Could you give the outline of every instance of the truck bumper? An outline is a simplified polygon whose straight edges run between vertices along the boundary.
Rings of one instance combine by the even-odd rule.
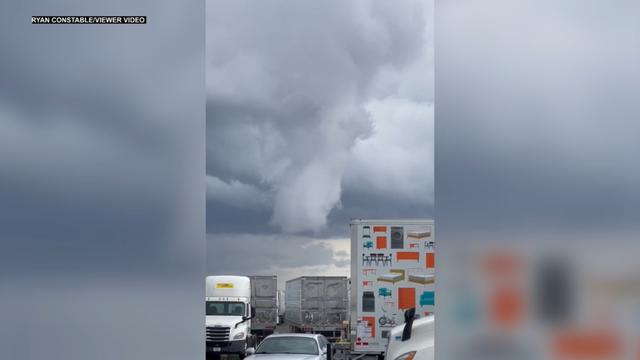
[[[236,340],[238,341],[216,342],[206,342],[206,353],[209,354],[215,353],[234,354],[244,354],[246,347],[246,340]]]

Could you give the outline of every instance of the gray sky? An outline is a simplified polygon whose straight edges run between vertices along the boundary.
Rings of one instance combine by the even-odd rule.
[[[638,229],[640,197],[637,185],[640,181],[639,153],[638,88],[640,82],[638,37],[640,24],[637,20],[640,3],[632,0],[620,0],[613,6],[594,0],[566,3],[549,0],[532,2],[526,6],[507,0],[481,2],[448,2],[437,10],[438,32],[444,36],[437,40],[438,75],[436,82],[439,99],[436,116],[440,125],[437,133],[436,182],[440,233],[465,230],[476,236],[451,236],[463,241],[485,241],[479,235],[479,227],[485,228],[486,236],[495,238],[497,230],[504,227],[519,233],[575,231],[582,242],[584,232],[602,233],[607,227],[608,239],[625,238],[627,229]]]
[[[207,273],[278,274],[281,281],[302,274],[331,274],[348,275],[348,224],[350,218],[383,217],[433,217],[433,1],[326,1],[272,1],[265,3],[234,1],[210,3],[207,9]]]
[[[0,275],[38,276],[43,273],[82,277],[96,274],[138,276],[137,271],[158,274],[152,267],[170,268],[173,264],[185,271],[198,261],[200,214],[186,208],[199,194],[190,194],[203,185],[200,161],[203,157],[202,124],[204,97],[196,83],[203,78],[201,54],[204,38],[201,29],[185,29],[181,24],[202,11],[196,3],[159,5],[154,11],[147,5],[118,1],[113,8],[155,16],[155,23],[142,26],[35,26],[25,20],[36,14],[67,14],[75,1],[69,1],[64,5],[51,3],[40,7],[30,3],[3,3],[0,13],[16,15],[1,24],[0,40],[5,50],[0,58],[0,216],[5,243],[0,255]],[[111,8],[95,7],[76,1],[86,15],[111,13]],[[179,247],[175,245],[176,239],[182,239]]]
[[[204,359],[202,340],[204,281],[204,138],[204,4],[200,1],[62,1],[0,1],[0,52],[0,259],[0,359],[56,358],[63,359]],[[115,15],[149,15],[148,25],[30,25],[31,15]],[[57,329],[44,338],[40,330],[43,324]],[[149,328],[161,329],[146,337]]]

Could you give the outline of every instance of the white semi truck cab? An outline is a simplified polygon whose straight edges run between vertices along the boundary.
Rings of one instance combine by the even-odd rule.
[[[237,354],[241,357],[245,356],[247,348],[255,346],[254,337],[251,333],[251,320],[255,315],[255,311],[251,306],[251,288],[250,279],[245,276],[207,276],[206,281],[205,299],[206,303],[206,355],[225,354]]]
[[[415,309],[409,309],[405,314],[405,324],[393,328],[390,332],[389,340],[385,354],[385,360],[434,360],[434,341],[435,325],[433,316],[429,316],[413,320],[415,313]]]

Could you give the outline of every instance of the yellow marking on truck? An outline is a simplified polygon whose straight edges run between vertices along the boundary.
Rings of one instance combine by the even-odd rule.
[[[232,288],[234,287],[232,283],[217,283],[216,286],[216,288]]]

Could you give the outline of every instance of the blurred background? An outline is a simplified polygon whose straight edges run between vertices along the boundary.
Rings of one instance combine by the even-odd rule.
[[[119,1],[109,2],[64,0],[51,2],[40,1],[4,2],[0,4],[0,244],[0,359],[152,359],[203,358],[202,301],[204,294],[204,119],[204,1]],[[147,25],[30,25],[31,15],[148,15]]]
[[[640,306],[638,253],[640,229],[640,168],[637,164],[640,153],[638,91],[640,83],[640,26],[636,18],[640,5],[634,1],[486,1],[452,1],[436,3],[436,180],[436,216],[440,260],[438,264],[438,321],[436,327],[436,357],[442,359],[637,359],[640,355]]]

